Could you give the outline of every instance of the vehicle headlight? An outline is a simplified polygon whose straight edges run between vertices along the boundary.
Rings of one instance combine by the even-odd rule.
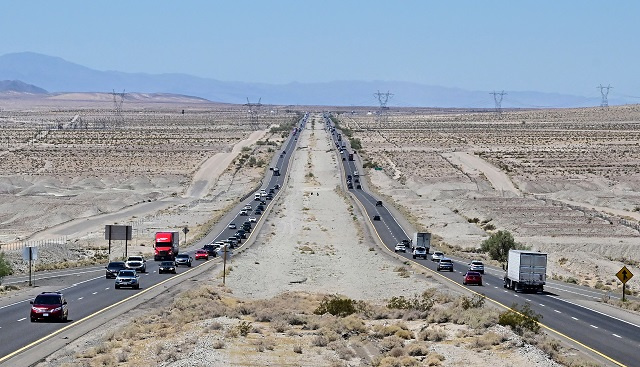
[[[55,312],[63,310],[62,309],[61,305],[60,307],[57,307],[51,310],[51,312]]]

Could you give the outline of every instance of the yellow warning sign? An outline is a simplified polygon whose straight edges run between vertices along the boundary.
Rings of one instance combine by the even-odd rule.
[[[620,281],[624,284],[633,277],[633,275],[630,270],[627,269],[626,266],[623,266],[622,268],[616,275]]]

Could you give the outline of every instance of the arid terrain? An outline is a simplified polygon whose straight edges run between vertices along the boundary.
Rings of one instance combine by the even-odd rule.
[[[359,154],[365,164],[382,168],[367,170],[367,178],[377,192],[386,197],[407,215],[414,227],[434,232],[451,251],[474,251],[494,230],[507,230],[513,234],[516,241],[550,254],[550,277],[620,292],[621,284],[614,275],[624,265],[639,274],[640,252],[640,152],[640,105],[619,107],[505,112],[500,117],[487,113],[419,115],[391,113],[384,124],[374,115],[342,113],[339,118],[341,125],[350,129],[363,146]],[[631,282],[627,285],[637,292],[639,287]]]
[[[364,229],[364,219],[342,188],[336,159],[318,114],[301,135],[288,178],[254,244],[232,260],[225,287],[220,287],[221,268],[215,267],[209,280],[178,297],[168,296],[131,313],[102,330],[87,335],[44,361],[41,366],[130,365],[314,365],[457,365],[472,360],[499,366],[554,366],[549,354],[571,354],[545,338],[533,344],[496,323],[499,310],[476,304],[469,307],[470,298],[443,287],[423,272],[399,261],[376,245]],[[548,276],[617,290],[614,274],[623,263],[638,272],[638,213],[637,164],[633,148],[640,140],[637,106],[604,110],[507,112],[500,119],[488,114],[424,115],[392,114],[384,126],[371,114],[340,114],[337,121],[362,143],[359,153],[369,185],[407,217],[413,227],[434,232],[439,246],[452,252],[472,251],[495,229],[509,229],[518,241],[550,254],[552,266]],[[299,115],[284,108],[262,112],[259,121],[251,120],[243,106],[220,106],[189,100],[152,103],[140,96],[117,117],[112,114],[110,101],[102,96],[58,96],[47,103],[10,100],[0,112],[0,155],[3,174],[0,178],[0,244],[17,270],[24,269],[18,249],[23,243],[41,246],[40,268],[54,267],[64,261],[105,262],[104,221],[134,225],[133,252],[150,253],[150,236],[156,229],[190,227],[190,243],[202,237],[207,229],[244,196],[254,191],[285,134],[277,128],[296,120]],[[313,314],[325,295],[339,294],[362,302],[358,316],[343,319]],[[427,314],[389,309],[384,304],[394,297],[425,297],[435,303]],[[171,309],[172,323],[158,321],[158,304]],[[90,128],[64,125],[79,118]]]

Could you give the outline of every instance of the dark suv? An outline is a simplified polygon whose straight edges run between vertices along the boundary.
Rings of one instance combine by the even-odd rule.
[[[30,318],[32,323],[39,320],[52,319],[60,321],[67,321],[68,317],[68,313],[67,302],[64,296],[58,292],[43,292],[36,296],[35,300],[31,301],[31,307]]]
[[[209,255],[210,256],[215,257],[217,256],[217,252],[218,246],[217,246],[213,244],[208,244],[202,247],[204,248],[202,249],[206,250]]]
[[[125,262],[119,261],[113,261],[108,264],[106,268],[106,277],[107,279],[112,278],[116,278],[117,275],[120,270],[126,269],[126,265]]]

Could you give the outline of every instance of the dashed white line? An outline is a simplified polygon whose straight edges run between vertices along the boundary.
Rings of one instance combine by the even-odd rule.
[[[545,307],[545,305],[540,303],[539,305],[542,307]]]
[[[17,320],[19,322],[26,320],[26,317],[22,318]]]
[[[611,334],[614,336],[618,338],[622,338],[622,337],[616,334]]]
[[[111,288],[108,287],[106,288],[105,289],[105,290],[109,290]]]
[[[79,297],[78,300],[81,300],[85,297]]]
[[[526,299],[526,301],[531,302],[532,302],[531,299]]]
[[[554,312],[558,313],[562,313],[562,312],[558,310],[554,310]]]
[[[593,328],[598,329],[598,327],[594,325],[589,325]]]
[[[99,292],[93,292],[92,295],[94,295],[98,293]]]
[[[573,319],[577,321],[579,320],[579,319],[575,317],[570,317]]]

